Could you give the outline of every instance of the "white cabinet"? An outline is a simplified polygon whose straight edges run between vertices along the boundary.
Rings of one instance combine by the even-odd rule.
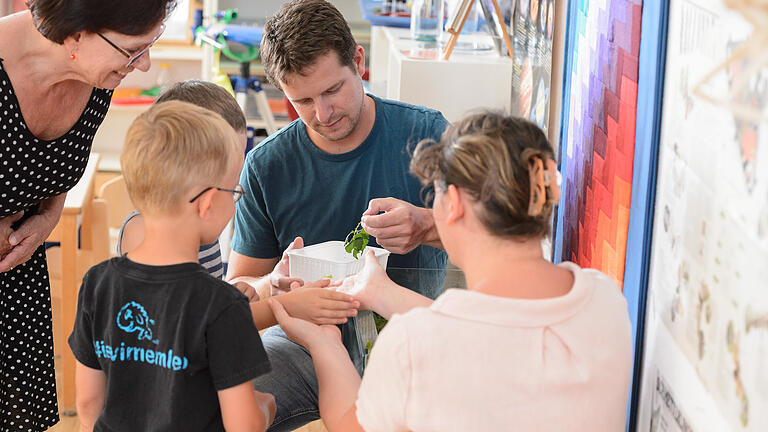
[[[455,51],[447,62],[438,58],[430,60],[413,58],[413,53],[419,49],[419,44],[411,39],[409,29],[373,26],[372,31],[370,62],[370,91],[380,96],[440,110],[449,121],[456,121],[466,113],[477,109],[486,108],[509,111],[511,102],[512,64],[510,57],[500,57],[494,49],[482,51]],[[475,42],[492,47],[492,42],[489,35],[461,35],[458,43]]]

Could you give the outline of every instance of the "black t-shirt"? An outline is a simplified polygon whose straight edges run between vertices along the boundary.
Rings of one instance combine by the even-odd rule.
[[[250,380],[269,371],[270,365],[250,311],[246,297],[232,286],[211,276],[197,262],[165,266],[149,266],[133,262],[125,257],[117,257],[90,268],[84,279],[79,295],[76,322],[68,343],[77,360],[87,367],[103,370],[107,378],[105,405],[95,425],[94,431],[224,431],[216,392]]]

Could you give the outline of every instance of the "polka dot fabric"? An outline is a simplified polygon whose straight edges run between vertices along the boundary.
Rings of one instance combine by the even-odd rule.
[[[54,365],[49,279],[44,247],[41,246],[26,263],[0,275],[0,431],[44,431],[59,421]],[[23,119],[11,83],[0,59],[0,218],[22,211],[33,212],[41,201],[69,190],[78,182],[86,167],[93,138],[109,107],[112,91],[95,88],[82,115],[71,129],[59,138],[50,141],[40,140],[30,133]]]

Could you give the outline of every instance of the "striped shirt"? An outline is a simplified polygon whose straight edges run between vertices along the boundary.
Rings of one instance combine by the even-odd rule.
[[[214,243],[200,246],[198,254],[198,261],[211,275],[219,279],[223,279],[224,274],[224,270],[222,261],[220,245],[217,239]],[[135,210],[129,214],[123,222],[118,234],[116,250],[118,256],[122,256],[121,246],[124,230],[128,222],[140,213]]]

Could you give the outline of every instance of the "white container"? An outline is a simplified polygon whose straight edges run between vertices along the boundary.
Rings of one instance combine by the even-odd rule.
[[[330,279],[332,283],[339,281],[362,270],[365,263],[365,255],[369,250],[373,250],[380,265],[386,269],[390,252],[382,248],[366,247],[364,252],[358,255],[357,259],[347,252],[342,241],[328,241],[299,249],[288,251],[289,261],[289,272],[291,277],[300,278],[306,282],[311,282],[322,279]]]
[[[295,250],[288,251],[290,276],[302,279],[307,283],[322,279],[330,279],[331,283],[339,281],[360,271],[365,266],[365,256],[369,250],[373,250],[380,265],[386,269],[390,252],[382,248],[368,247],[356,259],[345,250],[343,241],[328,241]],[[354,364],[359,373],[363,373],[369,354],[369,349],[378,337],[372,311],[360,311],[352,320],[354,329],[357,348],[361,355],[362,364]]]

